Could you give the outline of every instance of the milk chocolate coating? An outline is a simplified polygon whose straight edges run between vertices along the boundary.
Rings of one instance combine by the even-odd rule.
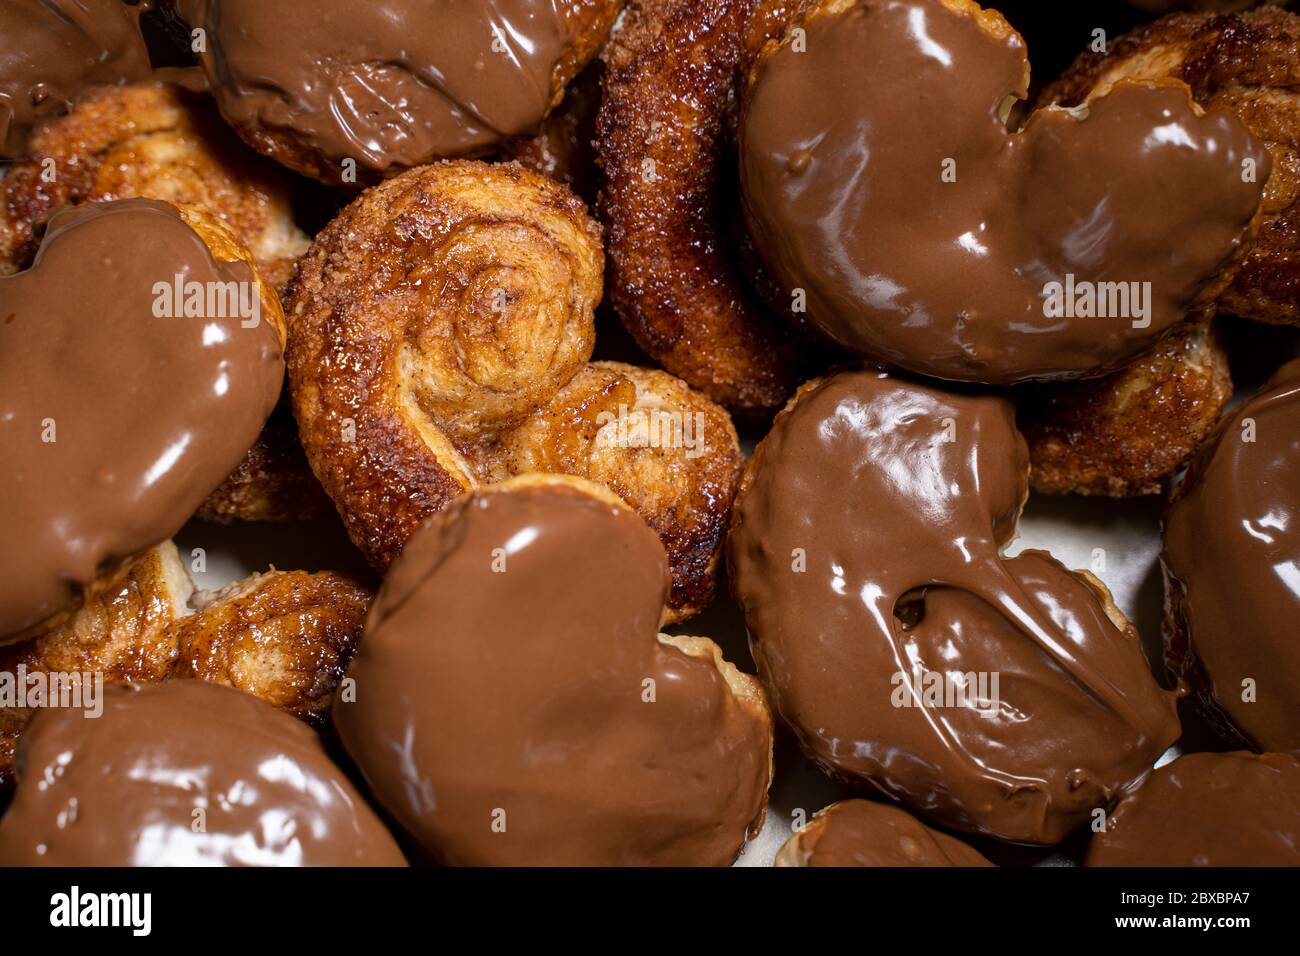
[[[416,533],[390,572],[369,614],[364,640],[348,674],[355,679],[356,703],[337,699],[333,715],[342,740],[380,801],[430,855],[452,865],[723,865],[733,861],[764,805],[769,769],[769,732],[763,721],[742,707],[711,659],[695,657],[657,641],[656,632],[670,583],[662,544],[634,513],[571,489],[546,487],[478,493],[437,516]],[[647,680],[654,680],[654,702],[643,700]]]
[[[808,854],[807,865],[811,867],[986,867],[994,865],[977,851],[960,840],[926,826],[906,811],[887,804],[854,798],[835,804],[820,814],[821,826],[804,838],[803,847]]]
[[[1084,864],[1091,866],[1300,866],[1300,761],[1290,755],[1237,753],[1192,753],[1158,769],[1119,802],[1109,816],[1106,830],[1092,837]]]
[[[1300,363],[1286,364],[1263,390],[1228,416],[1195,460],[1165,517],[1163,560],[1167,587],[1166,662],[1197,691],[1215,724],[1256,749],[1300,754],[1300,545]]]
[[[0,821],[0,866],[403,866],[406,862],[390,834],[326,753],[316,733],[296,719],[245,693],[200,681],[180,680],[150,685],[116,685],[104,689],[102,716],[92,719],[78,709],[42,710],[25,734],[19,749],[19,786],[11,807]]]
[[[12,545],[0,550],[0,637],[18,632],[75,603],[81,590],[115,561],[138,554],[172,536],[248,451],[275,404],[283,377],[282,349],[270,321],[244,329],[240,317],[155,318],[156,283],[174,285],[177,274],[187,282],[250,282],[253,273],[245,264],[217,261],[172,205],[151,200],[133,199],[66,209],[53,216],[31,270],[0,279],[0,443],[7,461],[0,473],[0,520]]]
[[[206,28],[208,49],[201,59],[223,114],[244,135],[261,127],[287,137],[334,168],[350,157],[362,168],[382,173],[420,165],[436,158],[472,154],[536,127],[552,105],[552,75],[571,42],[561,0],[315,0],[309,3],[259,0],[180,0],[179,10],[190,26]]]
[[[1146,770],[1180,733],[1173,697],[1156,686],[1134,631],[1113,625],[1099,591],[1040,550],[1003,558],[1027,493],[1027,450],[1006,399],[963,395],[866,372],[850,372],[808,387],[759,447],[737,506],[729,544],[733,586],[745,613],[754,656],[776,707],[810,758],[837,777],[876,788],[943,824],[1016,842],[1055,843]],[[902,680],[921,691],[929,673],[987,675],[985,691],[963,707],[896,707]]]
[[[143,79],[151,72],[148,53],[138,25],[139,10],[119,0],[6,0],[0,7],[0,160],[21,157],[31,129],[44,120],[67,112],[73,99],[90,87]]]
[[[1248,234],[1271,166],[1267,151],[1233,114],[1215,113],[1197,119],[1186,88],[1124,85],[1092,104],[1082,123],[1065,111],[1038,111],[1019,134],[1010,135],[998,112],[1009,95],[1025,96],[1029,71],[1023,42],[1012,31],[999,38],[937,0],[862,0],[844,12],[814,17],[807,24],[806,53],[783,46],[758,66],[741,127],[744,201],[759,248],[788,291],[805,290],[808,318],[836,341],[859,354],[940,378],[1002,384],[1026,380],[1103,374],[1148,349],[1201,298]],[[1047,285],[1084,282],[1150,283],[1149,325],[1138,329],[1132,304],[1122,317],[1048,317]],[[1245,159],[1256,162],[1256,181],[1242,182]]]

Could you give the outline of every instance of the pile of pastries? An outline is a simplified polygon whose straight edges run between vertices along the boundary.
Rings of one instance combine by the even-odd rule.
[[[782,749],[794,749],[853,796],[795,815],[776,866],[986,866],[1009,861],[1005,845],[1072,846],[1085,865],[1300,865],[1300,422],[1300,369],[1282,335],[1300,322],[1300,21],[1283,3],[1116,3],[1053,17],[1028,1],[985,10],[971,0],[312,0],[0,0],[0,522],[0,865],[730,865],[762,828]],[[1037,549],[1009,553],[1030,494],[1163,498],[1164,660],[1155,664],[1101,579]],[[339,521],[368,571],[269,569],[209,592],[173,539],[192,522],[280,522],[293,535]],[[1236,396],[1223,332],[1277,326],[1262,388]],[[730,601],[744,618],[750,654],[690,634]],[[1039,41],[1054,69],[1030,73]]]

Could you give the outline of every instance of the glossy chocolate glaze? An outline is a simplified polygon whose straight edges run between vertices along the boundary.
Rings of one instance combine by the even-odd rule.
[[[1300,866],[1300,761],[1290,755],[1237,753],[1201,753],[1186,755],[1154,771],[1141,785],[1123,797],[1108,818],[1106,831],[1092,837],[1085,862],[1089,866]]]
[[[1230,414],[1198,455],[1165,517],[1163,558],[1167,591],[1166,660],[1171,669],[1195,688],[1217,722],[1257,749],[1300,754],[1300,603],[1300,363],[1285,365],[1265,388]]]
[[[13,159],[22,156],[29,133],[41,121],[65,113],[79,94],[91,87],[141,79],[151,72],[148,53],[138,25],[139,10],[119,0],[6,0],[0,7],[0,159]]]
[[[392,568],[370,612],[363,642],[347,676],[355,679],[356,702],[337,699],[333,713],[341,738],[380,801],[430,855],[452,865],[726,865],[734,859],[763,808],[769,775],[770,729],[734,696],[711,658],[693,657],[656,639],[669,582],[666,558],[658,539],[635,513],[569,487],[484,491],[461,501],[418,530]],[[645,680],[654,680],[654,701],[645,702]]]
[[[176,680],[159,684],[114,686],[104,689],[102,715],[94,719],[73,708],[39,712],[19,746],[19,786],[11,807],[0,821],[0,866],[403,866],[406,862],[391,835],[327,755],[316,733],[293,717],[252,696],[202,681]]]
[[[986,867],[994,865],[977,851],[960,840],[926,826],[906,811],[888,804],[858,799],[841,801],[826,809],[820,816],[821,823],[803,839],[803,850],[808,853],[807,867]]]
[[[807,388],[760,446],[742,489],[729,542],[733,587],[746,615],[752,649],[773,702],[811,758],[834,776],[876,788],[944,824],[1017,842],[1054,844],[1145,771],[1180,733],[1173,696],[1158,689],[1134,632],[1113,625],[1098,591],[1040,550],[1003,558],[1027,494],[1027,451],[1008,400],[949,392],[869,372],[846,372]],[[931,673],[987,675],[984,696],[974,695],[962,707],[895,706],[906,686],[923,690]]]
[[[1083,123],[1063,110],[1036,112],[1020,133],[1011,136],[999,114],[1009,96],[1024,97],[1029,79],[1025,48],[1013,31],[999,37],[937,0],[861,0],[844,12],[813,17],[806,25],[806,52],[784,46],[760,64],[748,96],[741,136],[743,186],[751,227],[765,258],[787,289],[806,291],[807,317],[840,344],[862,355],[940,378],[1003,384],[1032,379],[1099,375],[1148,349],[1197,302],[1248,236],[1270,168],[1269,154],[1236,117],[1223,112],[1197,118],[1186,88],[1124,85],[1092,104]],[[1108,317],[1048,316],[1046,287],[1073,278],[1076,293],[1095,282],[1150,283],[1149,310],[1140,318],[1132,297],[1126,315]],[[1256,163],[1256,182],[1243,182],[1243,159]],[[1144,286],[1124,287],[1145,299]]]
[[[223,114],[241,132],[266,127],[286,135],[336,168],[349,157],[362,168],[385,173],[419,165],[436,158],[472,154],[537,126],[551,107],[552,75],[571,42],[562,8],[566,0],[317,0],[308,3],[258,0],[180,0],[180,12],[189,24],[207,28],[209,49],[201,58]]]
[[[250,282],[253,274],[246,264],[217,261],[172,205],[150,200],[132,199],[61,210],[52,218],[31,270],[0,279],[0,443],[7,459],[0,473],[0,521],[14,546],[0,549],[0,637],[18,632],[75,603],[81,591],[111,565],[170,538],[242,459],[275,405],[284,374],[280,343],[269,320],[245,329],[241,317],[156,318],[157,283],[172,285],[177,274],[187,282]]]

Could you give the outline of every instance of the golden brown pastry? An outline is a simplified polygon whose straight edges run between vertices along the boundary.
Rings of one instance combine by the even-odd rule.
[[[178,656],[175,677],[194,678],[238,688],[315,725],[324,722],[334,693],[355,650],[372,594],[352,579],[330,572],[314,574],[273,570],[248,577],[207,598],[197,613],[179,619],[171,628]]]
[[[1237,14],[1192,13],[1171,15],[1111,41],[1107,54],[1084,53],[1060,79],[1044,90],[1039,102],[1074,105],[1105,91],[1122,79],[1155,80],[1173,78],[1188,83],[1197,102],[1206,110],[1221,109],[1236,113],[1251,131],[1266,143],[1274,163],[1263,199],[1264,220],[1229,288],[1217,300],[1222,309],[1250,319],[1282,324],[1300,324],[1300,98],[1294,93],[1300,80],[1300,16],[1276,7],[1267,6]]]
[[[1024,387],[1017,391],[1018,423],[1030,447],[1031,487],[1042,493],[1099,495],[1121,497],[1162,493],[1166,482],[1183,466],[1212,430],[1233,391],[1226,354],[1210,323],[1186,324],[1150,353],[1123,370],[1095,381]]]
[[[455,161],[412,170],[363,194],[318,236],[287,296],[292,331],[287,355],[291,396],[311,467],[336,504],[353,540],[377,568],[386,568],[420,522],[475,486],[535,468],[552,468],[608,482],[661,534],[669,554],[675,582],[671,604],[674,620],[693,614],[707,600],[740,465],[738,444],[724,411],[666,378],[618,366],[588,366],[594,339],[593,310],[601,296],[603,261],[599,228],[576,197],[555,181],[513,165]]]
[[[28,265],[39,241],[39,229],[53,210],[61,205],[124,198],[142,197],[203,206],[222,221],[252,253],[265,277],[279,289],[287,281],[296,260],[305,252],[310,240],[295,224],[290,206],[289,179],[282,171],[244,146],[222,122],[208,96],[162,81],[102,88],[85,95],[68,115],[46,124],[30,140],[27,158],[11,166],[0,183],[0,275]]]
[[[140,557],[112,584],[89,595],[81,608],[48,627],[39,629],[25,641],[0,647],[0,674],[18,686],[26,675],[63,675],[102,674],[104,683],[147,683],[163,680],[170,674],[177,656],[175,636],[170,629],[171,622],[186,611],[194,586],[173,542],[168,541]],[[35,715],[34,708],[0,707],[0,788],[12,784],[14,750],[22,731]]]
[[[729,224],[739,218],[731,141],[736,77],[768,37],[776,36],[802,4],[801,0],[640,0],[629,7],[624,24],[603,53],[607,71],[598,125],[598,148],[604,171],[601,210],[608,225],[611,302],[638,344],[669,371],[736,412],[772,412],[780,407],[798,384],[798,347],[790,329],[770,315],[744,280],[749,270]]]
[[[371,594],[353,580],[339,574],[271,571],[251,576],[215,594],[199,595],[175,545],[169,540],[136,559],[112,585],[97,589],[79,610],[13,644],[0,647],[0,678],[17,683],[27,675],[102,675],[104,684],[149,683],[178,678],[193,678],[236,687],[310,723],[321,724],[359,638]],[[33,708],[0,707],[0,788],[12,782],[12,763],[17,740],[36,712]]]
[[[234,471],[202,504],[195,516],[202,519],[224,523],[235,521],[280,522],[309,520],[332,512],[333,507],[308,465],[298,434],[298,430],[287,401],[283,401],[272,414],[258,439]]]

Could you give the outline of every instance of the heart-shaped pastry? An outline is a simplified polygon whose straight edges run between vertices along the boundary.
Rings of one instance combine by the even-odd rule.
[[[666,555],[656,535],[612,493],[582,479],[534,475],[476,491],[426,522],[391,569],[368,617],[364,638],[332,711],[341,739],[382,804],[429,856],[452,865],[726,865],[762,820],[771,770],[771,721],[760,686],[724,660],[711,640],[658,634],[669,586]]]
[[[939,378],[1000,384],[1036,379],[1100,375],[1138,356],[1196,307],[1210,304],[1231,276],[1223,273],[1252,233],[1272,163],[1265,147],[1232,113],[1201,114],[1184,83],[1122,84],[1076,110],[1040,109],[1015,133],[1006,124],[1012,103],[1028,94],[1029,70],[1024,42],[1000,15],[967,0],[822,0],[761,56],[752,70],[741,129],[741,166],[746,210],[759,248],[790,296],[790,309],[859,355]]]
[[[8,457],[0,479],[0,519],[12,540],[23,544],[0,553],[0,641],[21,639],[24,630],[77,605],[83,589],[111,576],[128,560],[174,535],[250,449],[278,398],[283,378],[284,321],[277,296],[258,274],[250,254],[217,219],[201,210],[141,198],[67,208],[53,216],[31,269],[0,280],[0,444]]]
[[[1095,577],[1069,571],[1042,550],[1004,557],[1027,495],[1028,456],[1008,399],[949,392],[870,372],[849,372],[806,385],[757,450],[743,482],[729,541],[733,586],[746,616],[754,655],[777,712],[792,727],[806,754],[834,776],[881,791],[944,824],[1017,842],[1047,844],[1059,841],[1149,768],[1180,733],[1174,697],[1156,685],[1136,634]]]

